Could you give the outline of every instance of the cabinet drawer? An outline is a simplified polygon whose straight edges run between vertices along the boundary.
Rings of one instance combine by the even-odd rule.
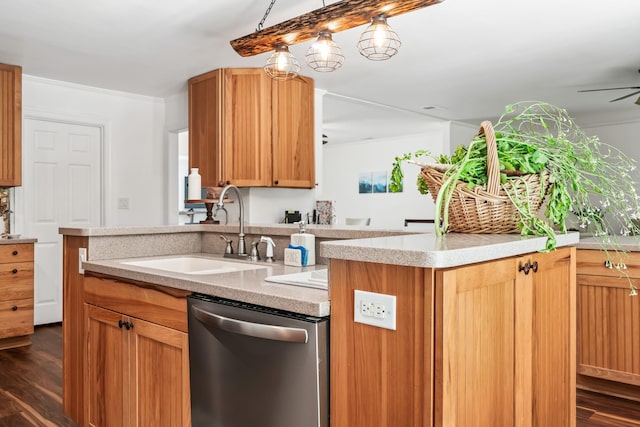
[[[20,336],[33,334],[34,330],[34,311],[33,298],[10,301],[0,301],[0,338],[4,338],[16,336]]]
[[[587,250],[583,249],[577,251],[576,261],[577,274],[582,275],[594,275],[616,277],[625,277],[625,275],[620,273],[616,268],[609,268],[605,263],[610,259],[614,265],[624,264],[627,268],[623,271],[631,278],[640,278],[640,252],[617,253],[613,251],[606,252],[601,250]]]
[[[133,317],[182,331],[187,333],[187,307],[186,298],[191,292],[141,282],[131,283],[124,282],[113,278],[100,276],[86,276],[84,280],[84,299],[86,303],[105,308]]]
[[[14,300],[18,299],[33,298],[34,267],[32,262],[16,263],[0,264],[0,301]]]
[[[0,263],[21,262],[32,262],[34,258],[34,244],[0,244]]]

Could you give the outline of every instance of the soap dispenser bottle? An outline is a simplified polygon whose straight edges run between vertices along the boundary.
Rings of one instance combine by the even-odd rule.
[[[299,228],[299,232],[291,235],[291,244],[297,246],[304,246],[307,250],[307,265],[315,265],[315,235],[306,233],[304,221],[298,222]]]

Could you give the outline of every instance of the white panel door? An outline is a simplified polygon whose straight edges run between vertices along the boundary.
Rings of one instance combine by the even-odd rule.
[[[101,225],[102,200],[101,165],[102,130],[97,127],[25,118],[23,135],[24,165],[23,171],[24,223],[24,236],[37,238],[35,254],[35,273],[34,317],[35,325],[62,321],[62,237],[59,233],[59,227],[93,227]]]

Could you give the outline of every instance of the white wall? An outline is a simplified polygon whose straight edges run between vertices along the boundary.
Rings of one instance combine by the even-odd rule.
[[[104,166],[103,175],[105,191],[105,226],[161,224],[165,222],[165,208],[166,152],[164,144],[164,101],[160,99],[94,88],[23,75],[23,117],[68,121],[75,123],[98,125],[104,127]],[[129,198],[129,210],[117,209],[117,198]]]
[[[358,182],[360,173],[386,171],[389,176],[395,156],[421,149],[428,149],[435,155],[448,152],[449,141],[444,139],[448,134],[449,124],[445,122],[441,124],[434,124],[433,129],[427,133],[360,142],[337,144],[327,144],[323,147],[324,175],[322,191],[319,197],[334,200],[336,204],[336,219],[338,224],[344,224],[345,217],[371,217],[371,227],[403,228],[405,218],[432,219],[434,215],[434,205],[430,195],[423,196],[417,192],[416,182],[419,166],[407,164],[402,168],[405,174],[404,189],[403,193],[381,193],[359,194]]]

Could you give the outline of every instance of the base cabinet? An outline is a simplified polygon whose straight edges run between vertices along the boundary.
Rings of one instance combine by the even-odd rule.
[[[544,254],[539,253],[450,269],[430,269],[339,260],[332,260],[330,269],[332,314],[331,347],[331,417],[333,426],[501,426],[575,426],[575,248],[565,248]],[[354,289],[396,295],[396,330],[382,329],[354,322]]]
[[[171,308],[164,309],[162,305],[165,300],[180,304],[179,300],[156,290],[139,288],[134,285],[113,280],[88,277],[85,281],[85,293],[89,302],[85,304],[87,344],[85,376],[85,426],[191,426],[188,351],[188,337],[186,331],[179,330],[157,323],[156,318],[169,320],[176,315]],[[135,310],[126,309],[131,302],[123,301],[133,294],[143,297],[148,300],[140,299],[134,300],[139,307]],[[123,300],[120,306],[119,299]]]
[[[30,337],[34,331],[34,244],[29,242],[24,244],[6,244],[0,245],[0,349],[22,346],[30,344]]]
[[[597,250],[578,250],[577,257],[578,316],[577,359],[578,387],[640,401],[640,298],[630,296],[630,279],[636,287],[640,287],[640,252],[633,252],[622,256]],[[626,267],[622,271],[629,276],[625,277],[614,267],[618,265]]]

